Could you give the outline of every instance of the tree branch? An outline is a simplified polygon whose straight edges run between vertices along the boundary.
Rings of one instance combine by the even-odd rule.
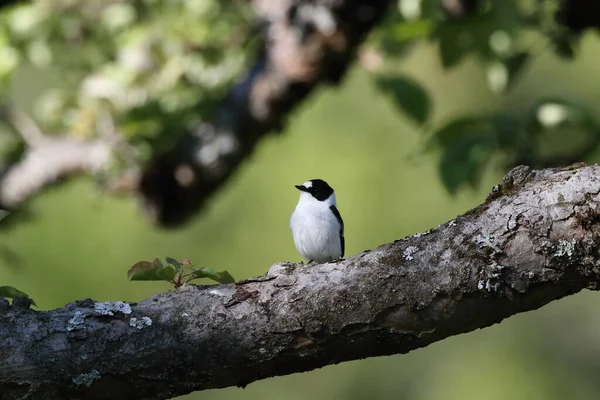
[[[175,148],[151,161],[141,178],[131,182],[125,176],[125,191],[139,189],[150,217],[161,225],[175,225],[185,222],[203,203],[237,168],[244,159],[251,154],[258,141],[273,130],[281,130],[286,116],[315,88],[324,83],[339,82],[353,58],[360,42],[385,13],[390,0],[362,1],[336,0],[254,0],[253,4],[263,30],[264,45],[249,73],[230,91],[216,119],[201,125],[193,132],[182,135]],[[0,205],[13,209],[43,188],[75,173],[88,170],[85,154],[99,143],[79,143],[75,149],[74,140],[64,140],[65,148],[52,147],[67,159],[83,163],[75,168],[56,168],[58,164],[38,165],[41,171],[53,171],[49,173],[36,173],[28,167],[29,161],[40,151],[31,151],[22,159],[0,171]],[[103,164],[96,164],[95,170],[107,170],[110,166],[108,157]],[[13,182],[28,182],[27,187],[35,190],[22,190]],[[1,177],[10,175],[13,179],[8,182]],[[78,150],[72,157],[66,151]]]
[[[183,223],[202,206],[203,202],[224,182],[251,153],[259,140],[274,130],[281,130],[287,115],[318,86],[324,83],[339,82],[355,55],[358,46],[366,35],[387,11],[389,0],[366,1],[332,0],[254,0],[254,6],[264,28],[264,45],[252,70],[230,93],[219,116],[212,122],[203,124],[193,132],[183,136],[173,150],[153,160],[147,168],[141,181],[141,192],[150,214],[157,223],[168,226]]]
[[[92,174],[105,172],[111,163],[113,150],[108,142],[97,140],[81,140],[67,136],[59,136],[57,137],[44,137],[37,140],[35,146],[28,148],[19,162],[4,170],[0,170],[0,208],[13,209],[30,197],[49,185],[57,182],[64,178],[78,174]]]
[[[74,398],[97,399],[164,399],[198,390],[248,384],[258,379],[310,370],[326,365],[368,357],[404,353],[457,334],[492,325],[514,314],[533,309],[586,288],[596,290],[599,278],[600,218],[600,166],[534,171],[522,166],[510,172],[482,205],[431,231],[395,241],[338,262],[319,265],[275,264],[264,276],[227,285],[203,286],[188,285],[153,297],[138,304],[79,301],[53,311],[36,311],[23,307],[22,300],[11,306],[0,304],[0,391],[5,399],[51,399]]]

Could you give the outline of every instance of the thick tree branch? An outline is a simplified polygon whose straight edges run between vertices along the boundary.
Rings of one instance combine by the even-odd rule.
[[[109,305],[86,299],[52,311],[38,312],[19,305],[0,304],[0,391],[3,399],[53,399],[74,398],[97,399],[160,399],[205,389],[247,384],[259,379],[314,369],[325,365],[367,357],[404,353],[453,335],[492,325],[513,314],[538,308],[551,301],[587,288],[596,290],[600,272],[600,166],[556,170],[531,171],[524,166],[511,171],[481,206],[428,232],[389,243],[338,262],[319,265],[275,264],[265,276],[228,285],[204,286],[191,285],[153,297],[138,304],[114,303]]]

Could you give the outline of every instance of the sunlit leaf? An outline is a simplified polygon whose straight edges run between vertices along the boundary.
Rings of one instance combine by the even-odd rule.
[[[491,33],[488,40],[489,46],[494,53],[500,57],[505,57],[509,55],[513,46],[513,39],[509,33],[502,29],[499,29]]]
[[[398,57],[407,55],[408,50],[412,49],[417,40],[428,37],[434,29],[434,25],[432,19],[423,19],[408,21],[400,19],[385,24],[380,33],[380,46],[388,56],[393,56]]]
[[[0,297],[15,299],[15,298],[19,298],[24,297],[29,298],[31,297],[27,294],[11,286],[0,286]],[[35,302],[32,298],[32,304],[37,306]]]
[[[423,124],[428,120],[431,110],[431,101],[425,89],[417,82],[405,76],[389,76],[378,78],[377,83],[378,87],[385,93],[389,94],[398,108],[419,123]]]
[[[157,272],[163,268],[162,262],[157,258],[151,262],[145,261],[141,261],[136,263],[129,269],[127,274],[130,281],[133,280],[147,281],[150,280],[166,280],[162,277]]]
[[[398,41],[406,41],[421,38],[427,37],[432,31],[434,26],[432,21],[428,19],[418,19],[420,20],[408,21],[404,21],[397,24],[395,26],[393,29],[393,38]]]
[[[206,268],[202,268],[200,269],[196,269],[192,270],[192,275],[194,279],[207,278],[215,281],[219,283],[224,284],[234,283],[235,279],[226,271],[218,272],[212,269]]]
[[[12,47],[8,46],[0,46],[0,77],[3,81],[7,81],[12,72],[15,71],[18,66],[21,57],[18,51]]]
[[[542,130],[556,128],[567,125],[570,125],[582,130],[596,135],[599,127],[593,113],[581,105],[562,98],[552,97],[554,98],[546,98],[539,101],[532,107],[529,113],[529,128],[535,130]]]
[[[497,94],[504,92],[507,87],[509,80],[509,74],[508,70],[504,64],[500,62],[494,62],[489,65],[486,70],[486,76],[489,88],[493,92]]]

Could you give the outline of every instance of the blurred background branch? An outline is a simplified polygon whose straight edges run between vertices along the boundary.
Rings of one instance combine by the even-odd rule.
[[[242,82],[233,88],[214,122],[202,124],[191,133],[183,135],[173,149],[150,161],[144,172],[141,183],[141,192],[151,213],[160,224],[168,225],[180,223],[189,218],[191,213],[199,209],[207,198],[236,170],[238,166],[253,150],[258,141],[273,130],[281,130],[288,113],[294,108],[321,83],[339,83],[354,56],[357,46],[387,10],[389,1],[284,1],[256,0],[254,4],[263,32],[263,46],[252,69]]]
[[[162,139],[175,144],[166,153],[154,142],[149,159],[144,167],[139,190],[150,216],[161,225],[177,224],[188,219],[252,151],[258,140],[275,129],[280,130],[287,114],[320,82],[336,82],[340,80],[354,55],[357,46],[369,31],[381,18],[387,9],[388,1],[366,2],[325,2],[321,5],[310,2],[278,1],[254,1],[253,8],[261,30],[256,59],[248,74],[231,89],[213,122],[194,122],[192,117],[188,124],[182,124],[175,112],[167,115],[160,104],[146,104],[131,110],[129,118],[137,130],[146,130],[138,119],[158,117],[160,113],[175,123],[159,122],[158,130],[165,132]],[[29,169],[20,167],[21,159],[8,166],[4,175],[14,177],[10,183],[0,182],[3,187],[0,204],[12,210],[36,192],[31,190],[19,190],[14,183],[36,180],[35,186],[38,190],[57,179],[39,180],[29,174]],[[105,92],[117,82],[105,81],[107,77],[89,76],[83,90]],[[234,27],[225,40],[235,47],[248,41],[249,27]],[[202,56],[211,51],[219,53],[225,50],[207,41],[206,44],[188,44],[192,52],[188,57]],[[135,54],[122,54],[133,59],[124,61],[150,64],[151,60],[137,49],[124,50]],[[53,169],[52,174],[38,175],[39,179],[51,176],[68,176],[75,170],[63,168],[57,170],[51,161],[46,169]],[[196,99],[191,98],[190,109],[178,111],[188,114],[197,114]],[[98,165],[97,172],[107,171],[111,165],[108,158],[103,165]],[[134,180],[128,179],[132,192],[139,188]],[[107,97],[105,93],[87,93],[93,97]],[[121,14],[132,11],[124,5]],[[87,113],[97,114],[97,107]],[[68,152],[61,152],[61,157],[68,157]],[[188,82],[202,85],[206,82]],[[83,166],[77,172],[86,171]],[[146,65],[136,68],[150,68]],[[186,126],[196,126],[187,130]],[[75,157],[70,163],[77,162]]]
[[[0,174],[0,205],[14,210],[46,186],[79,173],[93,173],[106,190],[139,195],[150,218],[161,226],[179,225],[189,219],[253,151],[256,144],[268,133],[282,130],[289,113],[320,84],[340,82],[367,34],[387,14],[384,24],[361,50],[360,63],[374,74],[383,93],[430,132],[426,149],[440,152],[440,176],[451,193],[465,185],[477,185],[483,167],[499,154],[503,170],[519,163],[537,167],[575,162],[597,150],[600,136],[594,116],[579,105],[564,98],[542,99],[528,111],[465,116],[436,127],[429,126],[431,99],[418,82],[393,72],[394,59],[403,59],[415,42],[425,39],[438,43],[442,65],[450,70],[469,54],[480,60],[492,91],[505,94],[536,56],[526,31],[537,28],[559,55],[573,59],[578,38],[587,29],[600,27],[595,6],[585,1],[542,0],[534,2],[513,0],[500,3],[474,0],[410,0],[395,2],[258,0],[196,3],[109,2],[94,4],[83,2],[13,2],[0,17],[0,76],[6,84],[23,63],[49,69],[65,77],[62,87],[41,94],[36,111],[45,132],[65,132],[84,141],[106,142],[111,155],[95,162],[93,168],[72,166],[86,158],[75,152],[69,161],[71,147],[59,152],[63,165],[51,157],[43,175],[27,167],[33,118],[11,105],[5,119],[16,128],[21,137],[5,139],[3,165]],[[579,145],[560,154],[545,155],[544,142],[552,141],[558,131],[569,130]],[[113,140],[106,141],[99,128],[108,113],[115,126]],[[77,47],[78,56],[65,61],[59,55]]]

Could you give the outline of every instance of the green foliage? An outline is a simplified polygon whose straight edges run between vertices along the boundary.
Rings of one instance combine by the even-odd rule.
[[[439,166],[441,178],[448,190],[453,193],[465,182],[475,185],[483,171],[483,164],[487,162],[494,145],[495,132],[494,127],[490,120],[485,118],[465,117],[450,122],[434,133],[429,144],[430,148],[441,148],[443,152]]]
[[[529,64],[535,61],[531,50],[541,35],[560,57],[573,58],[577,37],[566,33],[565,28],[557,23],[558,1],[529,2],[521,0],[491,1],[482,0],[476,10],[468,15],[456,16],[444,9],[444,2],[430,0],[398,2],[398,12],[393,14],[375,36],[375,44],[387,57],[390,64],[396,58],[401,59],[418,40],[426,40],[437,45],[440,63],[444,69],[450,70],[468,58],[476,59],[484,70],[489,90],[500,97],[510,90]],[[465,185],[476,186],[486,166],[494,160],[502,160],[502,168],[521,163],[537,167],[550,166],[582,161],[600,147],[599,127],[593,115],[583,107],[558,96],[552,99],[540,99],[526,111],[520,113],[503,111],[459,116],[427,132],[426,149],[440,151],[439,174],[449,192],[454,193]],[[381,68],[376,79],[380,90],[389,96],[396,106],[420,124],[426,123],[430,118],[431,99],[426,90],[416,82],[386,68]],[[548,153],[545,144],[568,133],[578,145],[565,145],[560,155]]]
[[[418,123],[423,124],[428,120],[431,109],[431,102],[427,92],[419,83],[410,78],[403,76],[382,76],[377,79],[377,83],[383,92],[389,94],[394,101],[395,105],[402,111],[406,113]]]
[[[581,105],[558,98],[546,98],[538,101],[521,115],[500,112],[489,115],[463,117],[450,121],[432,133],[427,144],[427,150],[437,150],[441,151],[440,175],[447,189],[453,193],[466,183],[476,186],[485,166],[493,159],[493,154],[504,156],[503,166],[523,164],[535,167],[545,167],[566,164],[585,159],[597,149],[600,138],[600,126],[592,113]],[[556,150],[549,153],[544,151],[544,142],[554,137],[561,139],[569,134],[573,139],[562,144],[562,151]],[[576,133],[583,133],[582,137],[577,138]]]
[[[34,106],[36,120],[48,131],[67,132],[78,137],[86,138],[104,134],[105,118],[113,118],[119,131],[135,149],[139,163],[169,146],[179,135],[199,121],[210,117],[216,104],[243,70],[253,47],[255,35],[248,6],[241,3],[215,0],[143,0],[132,2],[93,2],[82,0],[58,0],[30,2],[0,9],[0,98],[9,91],[14,74],[23,66],[31,65],[40,70],[51,71],[58,79],[59,87],[38,92]]]
[[[176,288],[195,279],[207,278],[222,284],[234,283],[235,279],[226,271],[218,272],[208,268],[196,268],[188,259],[180,262],[172,258],[167,257],[164,264],[160,259],[156,258],[151,262],[145,261],[136,262],[128,271],[128,279],[140,281],[166,281],[172,283]]]

